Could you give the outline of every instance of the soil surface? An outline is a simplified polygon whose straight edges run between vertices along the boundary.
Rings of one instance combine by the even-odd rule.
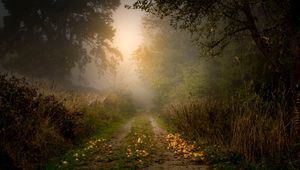
[[[175,170],[205,170],[209,167],[205,165],[200,165],[190,160],[181,157],[175,154],[171,151],[167,149],[168,143],[166,139],[167,132],[158,124],[156,120],[153,116],[148,114],[143,114],[143,122],[147,121],[148,126],[142,124],[138,125],[137,121],[135,121],[136,117],[129,121],[116,133],[109,139],[104,140],[97,145],[93,154],[87,156],[87,158],[81,161],[76,164],[74,169],[86,170],[113,169],[137,169],[154,170],[158,169]],[[133,137],[138,137],[137,130],[138,133],[139,128],[145,128],[139,131],[146,134],[141,136],[149,136],[150,138],[145,138],[145,140],[149,140],[156,145],[148,148],[149,153],[152,153],[148,156],[131,159],[129,159],[127,154],[126,148],[133,145],[132,142],[138,141]],[[151,152],[152,147],[156,151]],[[145,146],[145,150],[147,151],[147,146]],[[144,141],[144,144],[148,142]],[[148,132],[151,131],[151,134]]]
[[[166,161],[162,163],[155,163],[152,165],[144,169],[151,170],[159,169],[178,170],[204,170],[208,169],[208,166],[204,165],[199,165],[193,162],[175,155],[175,154],[167,149],[167,143],[165,139],[166,134],[168,133],[163,129],[161,128],[155,119],[151,116],[149,116],[149,119],[153,128],[153,130],[155,134],[155,139],[157,142],[157,147],[158,147],[160,151],[159,156]]]

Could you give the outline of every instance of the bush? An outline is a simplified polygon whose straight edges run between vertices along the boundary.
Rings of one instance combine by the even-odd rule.
[[[40,166],[55,155],[57,155],[64,148],[68,148],[69,142],[73,139],[72,126],[71,114],[63,105],[63,104],[57,101],[54,96],[43,96],[42,94],[38,93],[36,89],[29,86],[24,79],[18,79],[14,77],[9,78],[1,74],[0,79],[0,135],[2,139],[0,142],[0,147],[3,154],[11,158],[14,165],[15,166],[25,169],[33,169]]]
[[[108,103],[101,101],[103,96],[94,92],[95,95],[84,93],[68,92],[60,90],[43,87],[34,86],[29,84],[23,79],[13,77],[9,77],[5,75],[0,75],[0,134],[1,138],[0,143],[0,169],[7,167],[11,167],[25,169],[40,169],[49,161],[62,154],[73,146],[73,144],[79,143],[103,127],[113,122],[129,116],[133,114],[135,110],[129,96],[116,93],[113,101],[109,96],[106,99]]]

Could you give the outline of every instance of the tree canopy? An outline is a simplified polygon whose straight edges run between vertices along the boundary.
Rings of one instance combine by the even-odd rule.
[[[266,82],[274,83],[274,79],[263,59],[260,59],[261,56],[255,46],[250,40],[243,36],[234,38],[223,50],[219,57],[208,57],[209,53],[208,49],[197,46],[192,41],[193,37],[190,36],[187,31],[183,31],[175,30],[169,26],[169,17],[162,20],[152,15],[147,15],[143,20],[143,33],[144,41],[136,51],[135,56],[138,66],[139,76],[148,83],[154,92],[154,102],[159,106],[174,101],[181,101],[191,97],[215,97],[219,98],[234,95],[245,87],[246,82],[258,87],[257,90],[271,90],[270,85],[262,88],[261,85]]]
[[[38,0],[29,0],[25,1],[19,0],[1,0],[8,11],[9,15],[4,18],[4,27],[0,31],[1,60],[6,69],[15,71],[37,77],[62,80],[66,79],[71,69],[77,66],[82,68],[87,63],[93,61],[98,64],[100,71],[109,68],[113,67],[121,56],[119,52],[111,46],[111,42],[114,35],[114,30],[112,26],[112,13],[120,4],[119,0]]]
[[[230,0],[155,0],[139,0],[131,7],[141,9],[161,17],[171,16],[171,23],[174,27],[188,30],[195,35],[197,35],[197,41],[201,44],[213,50],[218,54],[219,50],[224,48],[232,38],[243,35],[250,37],[262,54],[262,56],[269,65],[273,72],[278,73],[278,79],[284,80],[288,86],[292,89],[298,84],[300,84],[300,75],[299,71],[300,55],[300,49],[298,41],[300,38],[300,7],[295,0],[286,0],[282,1],[274,0],[246,0],[242,1]]]
[[[147,82],[155,93],[154,103],[160,105],[176,99],[189,96],[189,92],[193,93],[195,89],[186,89],[191,87],[185,86],[185,83],[196,83],[198,79],[196,78],[190,82],[184,81],[189,77],[183,74],[191,71],[193,66],[197,71],[200,70],[194,67],[198,64],[197,51],[192,45],[190,37],[187,33],[181,33],[171,28],[168,24],[167,20],[161,20],[152,15],[149,15],[143,18],[143,36],[145,40],[135,52],[134,54],[138,65],[138,69],[141,78]],[[188,67],[192,68],[188,69]]]

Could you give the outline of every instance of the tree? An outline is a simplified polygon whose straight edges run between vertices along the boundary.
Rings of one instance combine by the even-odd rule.
[[[120,4],[119,0],[111,0],[109,1],[97,0],[29,0],[25,1],[19,0],[1,0],[10,14],[4,18],[4,27],[0,32],[0,49],[2,62],[5,68],[33,76],[47,78],[53,80],[65,80],[69,74],[71,68],[78,66],[82,68],[87,62],[95,61],[102,70],[113,67],[121,56],[117,50],[111,47],[111,42],[114,35],[114,31],[112,27],[112,13]]]
[[[297,84],[300,85],[300,48],[299,44],[300,34],[300,7],[297,3],[297,0],[286,0],[282,1],[274,0],[244,0],[242,1],[232,0],[147,0],[138,0],[132,7],[136,9],[141,9],[161,17],[170,16],[172,19],[171,24],[177,28],[186,29],[197,35],[199,41],[205,35],[205,40],[210,40],[205,42],[202,41],[198,42],[212,49],[221,49],[234,37],[242,35],[246,35],[250,37],[256,45],[269,65],[273,72],[278,73],[278,78],[286,81],[287,87],[294,91]]]
[[[135,53],[135,57],[138,65],[140,76],[149,84],[154,93],[156,104],[162,105],[177,100],[184,100],[191,96],[196,97],[214,97],[218,98],[232,96],[241,90],[245,87],[245,82],[261,85],[261,82],[272,76],[268,75],[262,75],[265,71],[264,61],[259,60],[259,56],[258,51],[248,38],[238,37],[232,40],[222,52],[219,57],[214,57],[208,58],[207,49],[199,47],[192,43],[192,38],[187,31],[183,31],[175,30],[169,26],[169,20],[166,18],[162,20],[152,15],[149,15],[143,18],[143,35],[144,41]]]
[[[289,92],[284,94],[290,102],[290,108],[294,110],[291,116],[293,124],[294,130],[296,134],[300,133],[300,55],[300,6],[297,0],[228,0],[137,0],[132,7],[136,9],[141,9],[163,18],[167,16],[172,18],[171,23],[174,27],[187,30],[198,37],[196,41],[210,49],[213,53],[218,54],[222,51],[233,38],[241,36],[250,37],[253,42],[261,53],[262,59],[267,64],[271,74],[277,82],[279,88],[283,88]],[[253,58],[253,55],[248,56]]]
[[[154,103],[158,106],[166,104],[174,100],[178,100],[186,98],[190,95],[197,95],[199,87],[199,79],[201,76],[192,77],[200,72],[201,68],[199,67],[198,49],[193,46],[189,35],[185,32],[179,32],[170,27],[167,20],[162,20],[152,15],[148,15],[143,18],[143,26],[142,28],[144,41],[135,52],[135,58],[137,62],[140,77],[148,83],[154,92]]]

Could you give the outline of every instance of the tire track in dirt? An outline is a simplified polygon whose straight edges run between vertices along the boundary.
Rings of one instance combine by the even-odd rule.
[[[124,149],[121,148],[129,144],[124,140],[131,132],[133,126],[136,127],[135,120],[136,116],[129,121],[115,134],[108,140],[101,144],[101,145],[94,154],[90,155],[89,158],[84,161],[77,164],[75,169],[86,170],[91,170],[121,169],[133,169],[131,168],[125,166],[126,162],[126,157],[124,157]],[[149,170],[167,169],[168,170],[207,170],[208,166],[204,165],[200,165],[187,159],[185,159],[175,154],[171,151],[167,149],[168,143],[166,139],[167,132],[163,129],[151,115],[146,114],[146,117],[152,126],[148,128],[152,128],[151,131],[153,131],[154,135],[153,139],[156,146],[155,146],[157,151],[155,155],[155,158],[151,160],[151,164],[147,167],[141,169]],[[135,167],[134,169],[139,169],[141,168]],[[144,159],[149,159],[148,157]]]
[[[153,132],[155,133],[155,139],[157,142],[157,146],[159,149],[158,157],[159,157],[155,163],[148,167],[143,169],[148,170],[166,169],[171,170],[207,170],[209,166],[196,164],[195,163],[186,159],[184,159],[176,155],[172,152],[167,149],[167,142],[165,138],[167,134],[165,130],[161,128],[157,122],[153,117],[149,115],[149,119],[153,128]]]

